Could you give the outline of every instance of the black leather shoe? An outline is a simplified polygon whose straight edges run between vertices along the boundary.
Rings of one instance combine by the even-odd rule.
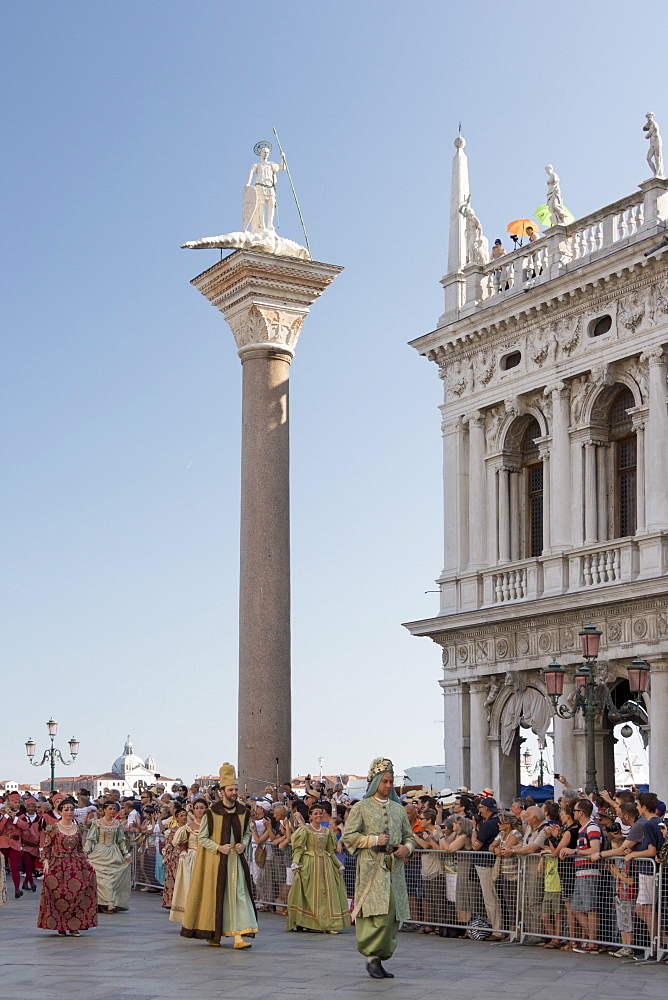
[[[383,970],[379,958],[374,958],[367,961],[367,972],[371,978],[380,979],[386,978],[386,975]]]
[[[15,899],[21,898],[23,894],[23,891],[19,890],[17,891],[15,891]]]
[[[389,972],[383,967],[381,962],[379,960],[378,965],[381,970],[384,978],[394,978],[394,974],[393,974]]]

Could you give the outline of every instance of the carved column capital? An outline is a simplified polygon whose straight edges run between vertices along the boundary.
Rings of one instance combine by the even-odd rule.
[[[647,361],[651,367],[668,364],[668,358],[662,346],[656,346],[642,353],[640,357],[641,362]]]
[[[568,384],[560,380],[545,386],[543,393],[546,397],[569,398],[570,394],[570,388]]]
[[[266,308],[254,303],[247,308],[227,317],[228,323],[233,333],[240,358],[247,351],[260,347],[282,350],[290,359],[294,356],[295,350],[307,310],[294,310],[282,308]]]

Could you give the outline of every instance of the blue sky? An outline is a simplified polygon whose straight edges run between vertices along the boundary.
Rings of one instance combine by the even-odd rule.
[[[130,731],[140,755],[154,755],[163,774],[191,777],[236,756],[236,680],[240,367],[229,328],[188,282],[218,256],[179,250],[185,240],[236,229],[253,144],[277,127],[286,150],[316,258],[346,269],[312,310],[301,337],[291,376],[292,462],[294,768],[360,771],[379,753],[392,755],[400,767],[440,761],[442,741],[439,650],[427,640],[411,639],[399,623],[435,614],[441,558],[440,380],[406,342],[433,328],[442,310],[452,140],[463,121],[474,205],[490,241],[545,200],[545,163],[555,164],[566,204],[577,217],[631,192],[648,175],[641,127],[648,109],[668,128],[668,99],[651,38],[622,3],[380,2],[209,2],[2,2],[0,6],[0,91],[3,105],[2,382],[2,705],[0,777],[30,778],[22,744],[31,735],[42,749],[50,714],[82,741],[77,773],[108,768]],[[285,178],[280,176],[281,235],[300,239],[299,225]],[[665,26],[665,6],[651,1],[643,6],[643,25]]]

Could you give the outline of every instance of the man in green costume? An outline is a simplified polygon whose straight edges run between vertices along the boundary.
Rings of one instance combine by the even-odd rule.
[[[244,855],[251,837],[249,810],[237,801],[238,789],[235,768],[226,762],[220,769],[221,801],[213,804],[203,816],[198,835],[199,846],[192,873],[181,934],[185,937],[204,939],[210,945],[219,946],[221,936],[234,937],[234,949],[250,948],[251,943],[243,939],[242,935],[256,934],[258,929],[249,866]]]
[[[369,785],[364,799],[353,806],[343,832],[343,841],[347,850],[357,858],[354,917],[356,921],[357,950],[367,958],[367,971],[372,978],[394,978],[381,963],[391,957],[396,949],[398,930],[401,922],[410,919],[403,860],[412,854],[416,843],[404,809],[394,789],[393,763],[388,759],[377,758],[371,764],[368,776]]]

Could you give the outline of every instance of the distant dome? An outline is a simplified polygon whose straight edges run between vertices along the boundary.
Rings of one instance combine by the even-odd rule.
[[[155,760],[152,756],[148,756],[144,762],[144,767],[150,771],[155,772],[157,768],[157,765]]]
[[[144,767],[144,761],[134,753],[133,745],[129,735],[124,746],[123,755],[116,759],[112,765],[112,772],[122,776],[128,771],[138,767]]]

